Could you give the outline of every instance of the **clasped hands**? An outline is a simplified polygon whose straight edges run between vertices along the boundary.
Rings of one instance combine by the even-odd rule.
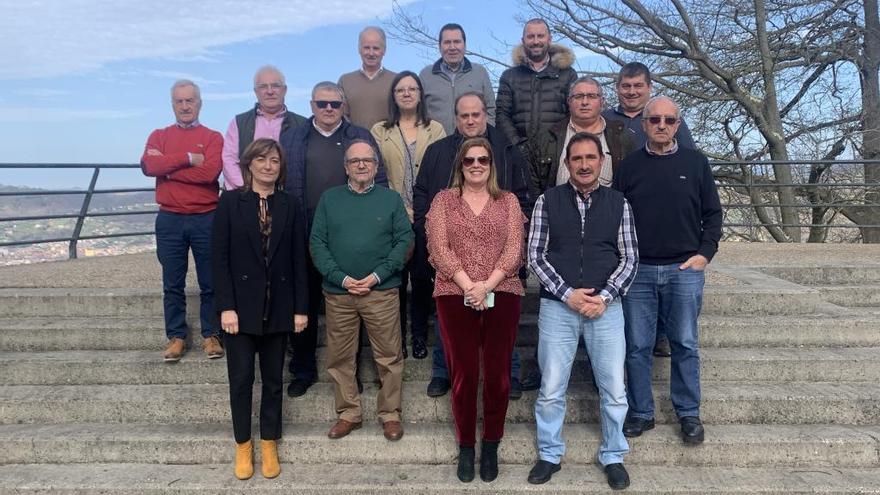
[[[488,309],[486,298],[488,293],[491,292],[486,281],[480,281],[474,283],[464,290],[465,301],[475,310],[480,311]]]
[[[355,279],[349,276],[346,276],[343,281],[343,287],[352,295],[363,296],[369,293],[372,287],[376,285],[378,281],[372,273],[361,279]]]
[[[588,318],[594,319],[599,317],[604,313],[606,306],[600,295],[592,295],[596,289],[588,288],[579,288],[574,290],[565,303],[573,310]]]

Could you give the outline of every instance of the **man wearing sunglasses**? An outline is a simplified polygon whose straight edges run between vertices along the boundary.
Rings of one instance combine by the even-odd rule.
[[[345,103],[345,93],[336,83],[325,81],[317,84],[312,91],[311,107],[313,115],[297,128],[283,131],[279,140],[284,152],[287,170],[285,189],[295,199],[300,202],[301,210],[306,212],[310,230],[320,195],[329,188],[345,184],[347,180],[346,172],[343,166],[345,150],[356,140],[363,140],[378,148],[369,130],[354,125],[343,118]],[[291,340],[293,353],[289,368],[293,378],[288,388],[288,396],[295,397],[303,395],[317,378],[315,355],[317,340],[317,324],[322,295],[321,289],[322,277],[309,259],[309,324],[303,332],[295,334]],[[387,186],[387,177],[377,150],[378,169],[375,179],[377,184]]]
[[[225,135],[222,153],[224,185],[225,190],[231,190],[242,186],[242,178],[238,159],[250,143],[259,138],[270,138],[278,141],[281,133],[285,130],[295,128],[305,121],[305,117],[288,110],[285,105],[286,86],[284,74],[275,66],[267,65],[257,70],[254,76],[254,92],[258,101],[253,108],[236,116],[230,122]]]
[[[653,351],[658,321],[662,321],[671,345],[670,395],[685,444],[695,445],[704,442],[704,430],[700,418],[700,371],[698,319],[701,308],[705,268],[717,251],[721,234],[722,212],[713,176],[706,157],[699,151],[679,146],[675,137],[681,122],[678,106],[669,97],[660,96],[650,99],[643,112],[642,125],[647,137],[646,145],[625,158],[614,177],[612,186],[623,194],[632,207],[639,244],[639,263],[635,278],[623,300],[627,349],[626,362],[628,413],[623,429],[625,436],[636,437],[654,427],[654,403],[652,389]]]

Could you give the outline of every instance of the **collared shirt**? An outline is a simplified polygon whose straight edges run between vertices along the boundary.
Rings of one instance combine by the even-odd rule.
[[[613,177],[612,159],[610,149],[604,134],[607,124],[604,118],[600,116],[602,128],[598,134],[594,134],[600,141],[602,147],[603,157],[603,163],[599,178],[599,184],[610,187]],[[563,151],[560,156],[560,161],[555,184],[560,185],[569,181],[570,173],[565,163],[565,159],[567,155],[565,151],[571,138],[577,133],[582,131],[577,131],[569,118],[565,140],[563,144]]]
[[[366,194],[373,190],[375,186],[375,180],[371,182],[369,186],[362,191],[358,191],[353,188],[350,180],[346,182],[348,190],[354,194],[360,195],[361,194]],[[376,285],[381,284],[381,279],[375,271],[370,274],[375,277],[376,281]],[[351,277],[346,275],[343,279],[343,288],[347,282],[345,281],[353,280]]]
[[[368,80],[372,80],[381,75],[385,69],[383,68],[385,67],[381,66],[380,67],[372,76],[367,73],[362,66],[359,70]]]
[[[329,132],[324,130],[318,126],[316,119],[312,119],[312,124],[316,131],[325,137],[329,137],[333,135],[342,125],[343,121],[342,120],[331,130]]]
[[[440,65],[440,69],[442,73],[448,76],[450,80],[454,82],[456,75],[461,73],[463,64],[463,60],[459,65],[457,69],[452,69],[445,61],[441,61]]]
[[[550,57],[548,53],[545,57],[540,66],[538,66],[529,59],[528,62],[529,67],[534,71],[539,73],[543,71],[548,67],[550,62]]]
[[[177,127],[183,129],[189,129],[197,127],[201,124],[199,122],[197,119],[192,122],[188,124],[185,124],[178,121],[176,124]],[[193,153],[187,151],[187,154],[190,166],[192,166],[193,160]]]
[[[546,289],[565,303],[576,288],[572,287],[563,280],[556,270],[547,260],[546,255],[549,243],[549,234],[548,213],[544,203],[544,194],[536,201],[531,220],[528,249],[529,265]],[[617,246],[621,256],[617,267],[610,276],[605,287],[600,291],[599,296],[606,296],[612,300],[626,293],[635,276],[638,257],[637,236],[629,203],[624,199],[623,213],[617,235]],[[584,235],[585,216],[592,203],[591,191],[584,195],[572,185],[575,190],[581,221],[581,235]]]
[[[677,140],[673,138],[673,145],[668,151],[664,152],[660,152],[653,150],[650,146],[650,141],[646,142],[645,147],[646,151],[649,155],[658,156],[670,155],[675,154],[678,150],[678,145]]]
[[[244,185],[239,164],[239,131],[237,119],[233,117],[226,131],[222,155],[223,167],[224,189],[229,190],[235,189]],[[267,115],[257,105],[253,139],[269,138],[279,141],[284,119],[288,111],[286,106],[272,116]]]

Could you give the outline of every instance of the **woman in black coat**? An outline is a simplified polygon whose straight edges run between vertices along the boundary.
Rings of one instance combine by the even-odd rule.
[[[240,479],[249,479],[253,473],[253,444],[251,438],[251,411],[255,356],[259,354],[262,388],[260,427],[263,475],[271,479],[280,473],[276,442],[281,436],[281,412],[283,384],[283,365],[287,338],[290,331],[301,332],[307,325],[307,279],[306,254],[307,245],[305,219],[296,202],[283,191],[285,167],[280,146],[273,139],[257,139],[245,149],[240,162],[244,184],[240,189],[225,192],[220,198],[213,225],[213,272],[215,289],[214,302],[225,336],[231,407],[236,448],[235,475]]]

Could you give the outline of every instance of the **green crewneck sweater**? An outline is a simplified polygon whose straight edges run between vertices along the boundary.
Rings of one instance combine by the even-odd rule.
[[[401,283],[400,272],[404,265],[408,251],[413,240],[413,231],[400,194],[383,186],[375,185],[366,193],[358,194],[350,190],[347,184],[328,189],[321,197],[317,206],[311,232],[310,244],[313,261],[317,269],[323,276],[323,288],[329,293],[342,294],[348,293],[341,285],[346,275],[358,280],[375,272],[381,281],[373,290],[381,290],[399,287]]]

